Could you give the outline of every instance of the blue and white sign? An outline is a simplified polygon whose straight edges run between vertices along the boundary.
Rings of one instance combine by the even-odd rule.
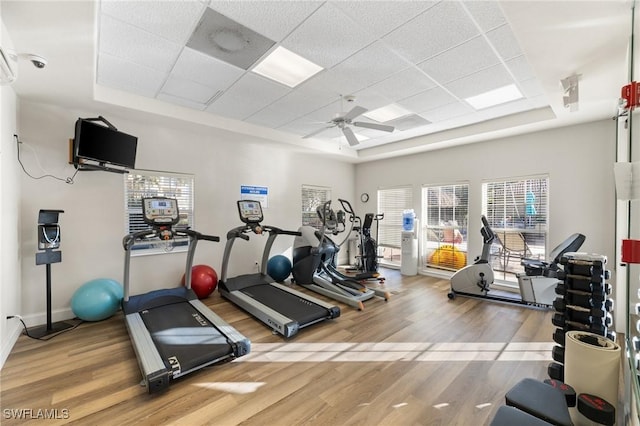
[[[252,200],[260,202],[263,209],[268,207],[268,187],[259,186],[241,185],[240,200]]]

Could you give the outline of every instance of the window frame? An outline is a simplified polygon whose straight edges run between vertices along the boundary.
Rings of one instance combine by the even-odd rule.
[[[420,233],[420,243],[421,263],[423,270],[431,269],[455,271],[467,265],[468,239],[469,197],[470,184],[468,181],[436,184],[423,184],[421,190],[421,207],[422,213]],[[444,262],[430,263],[430,257],[444,246],[449,246],[465,255],[449,255],[441,257]],[[434,218],[430,217],[431,213],[429,190],[438,189],[438,202],[436,206],[438,214],[437,224],[432,223]],[[452,192],[455,197],[451,206],[442,206],[443,197],[442,192],[446,190]],[[462,191],[466,197],[461,203],[457,203],[458,190]],[[452,208],[451,215],[443,214],[442,208]],[[444,238],[450,229],[454,228],[450,238]],[[458,210],[462,210],[462,215],[458,214]],[[457,222],[447,225],[453,220]]]
[[[501,243],[507,233],[519,233],[524,241],[524,248],[521,257],[545,260],[548,252],[549,213],[550,193],[550,178],[548,174],[507,177],[498,179],[484,180],[482,184],[482,214],[486,217],[491,227],[499,238],[503,235],[501,240],[495,239],[491,252],[491,262],[496,278],[509,282],[517,281],[516,273],[521,272],[521,267],[509,271],[510,260],[509,256],[505,258],[507,247]],[[503,192],[502,201],[493,203],[494,209],[489,209],[489,199],[488,186],[502,184],[506,187]],[[507,194],[506,185],[510,183],[514,185],[523,185],[522,196],[515,196],[511,187],[511,203],[506,202]],[[532,183],[538,187],[534,197],[535,207],[530,211],[531,201],[528,194]],[[495,211],[502,209],[501,217],[496,217]],[[499,194],[499,190],[494,189],[494,193]],[[509,211],[516,214],[510,216]],[[521,206],[524,214],[519,211]],[[518,216],[514,221],[513,216]]]
[[[302,226],[311,226],[319,230],[322,226],[321,221],[317,214],[317,207],[321,206],[327,201],[331,200],[332,187],[306,184],[301,184],[301,220]],[[315,194],[317,197],[310,197],[309,194]]]

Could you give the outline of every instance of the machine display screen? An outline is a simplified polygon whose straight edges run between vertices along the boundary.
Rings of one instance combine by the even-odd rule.
[[[145,198],[143,201],[143,210],[145,222],[152,225],[157,224],[174,224],[178,222],[179,218],[179,213],[176,199],[168,198]]]
[[[263,215],[261,207],[260,202],[256,201],[242,200],[238,202],[238,207],[241,220],[246,223],[254,223],[262,221]]]

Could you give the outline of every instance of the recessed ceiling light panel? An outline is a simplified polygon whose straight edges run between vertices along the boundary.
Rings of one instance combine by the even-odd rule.
[[[316,64],[296,54],[281,46],[279,46],[262,61],[251,70],[256,73],[290,87],[294,87],[321,71],[323,68]]]
[[[477,110],[486,108],[509,102],[523,98],[522,94],[515,84],[509,85],[470,97],[463,99]]]
[[[368,112],[363,115],[373,120],[380,122],[386,122],[414,113],[399,105],[395,104],[391,104],[384,107]]]

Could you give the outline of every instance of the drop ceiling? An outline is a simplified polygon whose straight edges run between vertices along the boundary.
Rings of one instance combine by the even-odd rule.
[[[628,1],[307,1],[173,1],[21,2],[2,0],[3,20],[18,49],[28,49],[53,59],[60,56],[66,42],[70,49],[92,47],[89,59],[94,99],[108,103],[119,96],[119,106],[172,115],[194,120],[241,133],[285,141],[298,146],[332,147],[354,161],[381,158],[537,129],[614,116],[621,85],[626,83],[626,55],[632,9]],[[372,110],[394,103],[410,112],[388,123],[396,128],[392,133],[352,127],[361,143],[351,149],[339,129],[330,128],[308,139],[303,138],[357,105]],[[252,72],[252,68],[279,45],[323,67],[321,71],[293,89]],[[464,99],[512,84],[518,86],[523,98],[493,107],[476,110]],[[571,112],[562,105],[561,78],[581,73],[579,111]],[[44,16],[34,18],[54,36],[56,31],[67,36],[57,44],[31,36],[19,23],[29,22],[29,10]],[[30,90],[25,82],[17,82],[15,91],[29,98],[47,97]],[[362,114],[357,120],[376,123]],[[31,69],[25,79],[38,78]],[[346,94],[355,98],[351,103],[343,99]],[[74,29],[74,19],[83,21]]]

